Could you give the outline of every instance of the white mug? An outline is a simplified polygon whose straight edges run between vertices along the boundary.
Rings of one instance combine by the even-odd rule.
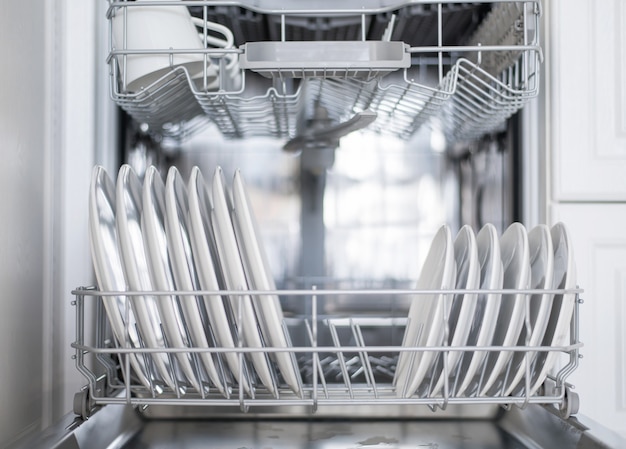
[[[188,10],[185,6],[155,6],[141,5],[141,0],[116,9],[112,21],[113,46],[117,50],[160,50],[177,49],[202,50],[204,46]],[[176,67],[182,66],[186,68],[191,78],[202,76],[205,60],[204,56],[201,52],[193,53],[152,53],[121,55],[117,57],[121,80],[125,80],[126,91],[135,92],[147,87]],[[207,76],[212,83],[217,77],[217,70],[210,65],[207,68]],[[207,57],[206,61],[209,65],[210,61]]]
[[[206,38],[206,43],[207,47],[212,47],[228,49],[234,48],[234,37],[232,31],[224,25],[194,17],[191,20],[198,29],[201,41],[205,41],[204,26],[209,31],[215,32],[222,35],[223,39],[211,34],[207,33]],[[230,80],[224,83],[227,90],[238,90],[241,86],[241,73],[238,60],[238,54],[230,54],[224,55],[225,67],[225,71],[223,75],[227,75]],[[203,89],[203,72],[197,76],[192,78],[198,88]],[[207,91],[219,88],[219,79],[211,84],[207,84]],[[216,70],[220,70],[219,64],[216,64]]]

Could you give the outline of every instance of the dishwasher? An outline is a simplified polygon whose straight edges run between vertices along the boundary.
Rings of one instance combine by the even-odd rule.
[[[626,448],[626,442],[578,413],[582,404],[568,378],[577,368],[585,335],[579,335],[579,313],[585,313],[581,287],[571,281],[526,284],[521,287],[466,282],[467,272],[450,283],[417,282],[420,273],[440,270],[428,245],[457,230],[456,245],[466,231],[480,240],[498,234],[503,248],[510,229],[520,231],[523,122],[520,111],[540,93],[542,59],[540,1],[443,2],[379,0],[333,2],[182,0],[109,1],[104,21],[108,30],[109,97],[119,108],[119,177],[154,182],[199,179],[227,191],[252,210],[269,282],[243,286],[253,275],[230,279],[227,268],[212,285],[204,282],[194,248],[197,282],[141,288],[142,282],[77,286],[71,293],[75,319],[74,360],[86,386],[75,393],[73,414],[15,446],[33,448],[418,448]],[[518,334],[512,341],[472,340],[487,323],[509,334],[495,316],[487,317],[487,304],[501,302],[500,311],[516,301]],[[532,341],[538,321],[535,302],[546,297],[567,321],[543,325],[562,339]],[[162,315],[152,333],[161,335],[161,346],[145,340],[139,313]],[[223,237],[208,237],[210,254],[220,253]],[[172,322],[181,323],[182,344],[170,339]],[[104,202],[113,189],[104,180],[95,197]],[[214,203],[210,222],[218,229],[218,207]],[[213,320],[216,301],[225,321]],[[199,345],[194,333],[196,325],[205,330]],[[187,241],[180,247],[184,257],[192,252]],[[165,302],[176,319],[163,317]],[[245,237],[244,228],[236,228],[236,242]],[[245,176],[247,195],[236,197],[243,184]],[[187,305],[193,303],[197,316],[188,315]],[[528,230],[529,240],[540,233]],[[470,297],[476,305],[467,312]],[[261,339],[250,344],[252,333]]]

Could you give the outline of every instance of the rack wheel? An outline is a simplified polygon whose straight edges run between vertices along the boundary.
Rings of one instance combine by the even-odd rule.
[[[580,404],[579,395],[571,390],[571,388],[567,386],[565,389],[564,399],[559,409],[560,415],[563,419],[568,419],[569,417],[578,413]]]
[[[89,391],[85,388],[79,392],[75,393],[73,401],[73,410],[76,415],[80,416],[83,420],[87,420],[91,414],[91,410],[89,396]]]

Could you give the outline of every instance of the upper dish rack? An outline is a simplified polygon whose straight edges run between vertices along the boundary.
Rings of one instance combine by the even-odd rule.
[[[76,365],[88,381],[87,388],[76,395],[75,412],[87,418],[94,406],[108,404],[130,404],[144,407],[148,416],[159,416],[163,406],[176,406],[176,416],[183,416],[180,406],[193,406],[197,413],[220,416],[245,413],[255,414],[332,416],[337,413],[346,414],[346,406],[350,407],[350,416],[416,416],[429,410],[440,411],[444,416],[493,414],[493,406],[524,406],[531,404],[555,405],[565,418],[577,412],[578,398],[565,381],[578,365],[580,346],[578,325],[580,289],[527,290],[318,289],[314,286],[310,289],[266,291],[124,292],[100,292],[94,286],[74,290],[76,311]],[[285,314],[281,330],[287,338],[287,345],[257,348],[244,345],[240,334],[234,347],[212,347],[158,348],[137,347],[130,337],[136,330],[126,323],[126,341],[116,342],[109,335],[103,297],[122,297],[128,317],[136,297],[149,295],[154,298],[174,295],[182,301],[190,295],[279,295],[294,311]],[[456,294],[524,294],[528,302],[533,294],[555,294],[574,302],[567,341],[560,345],[534,346],[521,342],[514,346],[449,346],[412,346],[403,341],[404,329],[408,322],[406,311],[407,301],[426,300],[427,295],[440,294],[439,301],[450,301]],[[217,360],[221,379],[230,388],[220,393],[209,380],[202,380],[204,390],[173,391],[160,383],[142,384],[132,373],[131,357],[140,358],[150,368],[151,356],[166,355],[175,366],[177,356],[189,357],[198,373],[202,372],[201,354],[207,354]],[[404,352],[416,358],[417,354],[434,353],[432,367],[416,393],[404,398],[399,393],[401,387],[393,382],[399,355]],[[479,393],[488,375],[490,360],[502,353],[512,354],[498,386],[487,393]],[[298,392],[279,374],[274,356],[279,352],[289,353],[298,369]],[[260,353],[269,361],[275,392],[271,392],[254,373],[249,356]],[[484,355],[484,361],[462,394],[459,389],[468,361],[480,354]],[[542,366],[538,360],[549,360],[551,354],[559,355],[540,389],[532,386]],[[228,370],[223,358],[234,353],[244,368],[236,379]],[[525,373],[517,388],[506,394],[504,390],[514,372],[521,369]],[[352,307],[343,312],[324,305],[346,303],[359,304],[359,313]],[[444,314],[442,323],[446,336],[451,332],[452,318]],[[233,311],[233,323],[244,329],[241,312]],[[461,353],[455,368],[448,366],[450,354]],[[527,315],[524,325],[529,336],[532,332],[533,325]],[[376,312],[382,304],[396,312]],[[433,385],[441,375],[445,382],[438,388]],[[376,405],[356,409],[355,405]],[[238,386],[246,384],[252,386],[245,389]],[[467,404],[471,409],[459,409]]]
[[[321,6],[312,7],[299,3],[290,4],[290,9],[267,0],[250,5],[245,2],[194,0],[168,0],[134,2],[109,0],[108,17],[112,36],[114,17],[125,16],[133,8],[185,5],[194,17],[204,48],[196,49],[153,48],[149,49],[116,47],[111,36],[109,57],[111,97],[138,122],[147,124],[154,133],[181,138],[213,122],[228,139],[258,136],[292,138],[299,134],[314,108],[320,105],[327,109],[331,122],[343,122],[367,108],[379,116],[369,129],[407,139],[426,123],[435,123],[451,141],[475,138],[499,130],[507,119],[538,93],[541,53],[539,34],[540,0],[521,2],[492,0],[480,3],[417,1],[392,3],[382,0],[367,2],[321,2]],[[158,79],[134,91],[129,90],[124,70],[130,56],[151,54],[169,55],[171,66]],[[234,46],[222,48],[211,47],[211,25],[217,23],[230,27],[234,36]],[[203,62],[205,69],[193,74],[183,65],[174,64],[175,56],[186,55]],[[125,19],[124,36],[130,31]]]

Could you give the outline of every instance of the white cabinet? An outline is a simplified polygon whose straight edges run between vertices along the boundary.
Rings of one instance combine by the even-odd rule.
[[[546,11],[546,116],[545,129],[547,157],[549,221],[564,221],[570,229],[575,246],[579,285],[585,290],[580,318],[580,336],[585,345],[580,366],[571,379],[581,397],[581,412],[626,436],[626,3],[622,0],[551,0],[544,3]]]
[[[626,204],[564,204],[555,207],[553,218],[567,224],[572,236],[575,254],[579,284],[585,291],[581,296],[585,301],[580,308],[580,336],[585,345],[581,351],[583,355],[580,365],[571,379],[581,397],[581,412],[626,436],[626,222]]]
[[[559,201],[626,201],[626,3],[622,0],[555,0],[546,2],[548,29],[546,44],[546,63],[550,93],[548,131],[553,150],[553,198]]]

